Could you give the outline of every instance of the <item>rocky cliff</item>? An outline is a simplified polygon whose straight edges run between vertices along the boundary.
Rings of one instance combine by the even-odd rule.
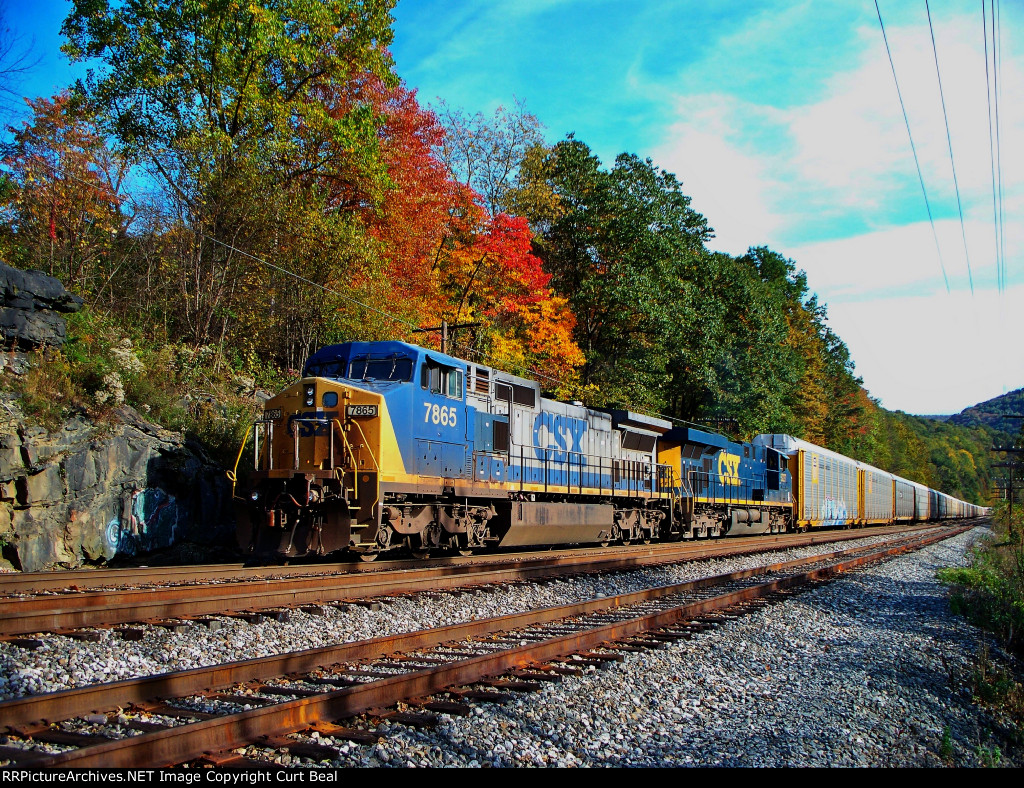
[[[145,420],[137,411],[125,405],[119,377],[113,375],[114,394],[107,393],[102,403],[115,409],[99,423],[81,414],[68,417],[57,429],[48,430],[28,422],[13,392],[0,390],[0,548],[4,561],[26,572],[145,553],[183,543],[233,545],[233,520],[230,485],[222,470],[209,459],[202,447]],[[38,271],[23,272],[0,263],[0,332],[5,352],[0,355],[0,375],[24,376],[33,364],[46,363],[42,355],[25,352],[64,344],[67,325],[60,314],[79,310],[83,300],[65,290],[59,281]],[[129,349],[116,348],[110,352],[130,355]]]
[[[82,306],[83,300],[65,289],[59,280],[39,271],[22,271],[0,262],[0,334],[5,346],[23,350],[32,350],[44,345],[58,346],[64,343],[66,326],[59,313],[77,312]]]
[[[231,544],[234,520],[230,508],[231,488],[222,470],[213,464],[199,446],[187,442],[179,435],[146,422],[133,408],[117,408],[110,423],[96,424],[80,416],[69,418],[60,429],[51,432],[25,424],[13,398],[0,401],[0,539],[4,558],[17,568],[29,571],[62,566],[69,567],[152,551],[185,541],[200,544]]]

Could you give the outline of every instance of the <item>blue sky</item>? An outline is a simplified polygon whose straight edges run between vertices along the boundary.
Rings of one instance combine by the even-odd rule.
[[[880,2],[935,221],[941,255],[936,251],[872,0],[833,2],[639,0],[401,0],[395,11],[394,53],[398,73],[426,104],[442,98],[451,106],[488,113],[519,98],[540,120],[551,143],[573,132],[609,164],[619,152],[634,152],[675,173],[716,232],[712,247],[735,254],[763,243],[794,259],[829,309],[830,323],[848,345],[867,388],[886,407],[918,413],[948,413],[1024,385],[1024,281],[1019,264],[1024,238],[1018,217],[1024,204],[1024,102],[1024,70],[1020,49],[1024,8],[1002,0],[1001,124],[1008,286],[1002,295],[996,291],[990,159],[980,4],[973,0],[933,0],[931,4],[974,283],[971,295],[924,2]],[[61,0],[8,0],[7,18],[17,31],[35,37],[43,62],[26,87],[26,94],[52,93],[73,76],[59,52],[58,30],[69,5]],[[942,264],[950,281],[950,294],[943,283]]]

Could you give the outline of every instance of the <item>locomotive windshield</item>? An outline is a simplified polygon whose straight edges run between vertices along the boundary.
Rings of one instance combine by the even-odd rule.
[[[377,357],[369,355],[356,356],[351,361],[348,378],[355,380],[401,381],[406,382],[412,380],[413,366],[413,360],[407,356],[397,354],[393,354],[386,357]]]

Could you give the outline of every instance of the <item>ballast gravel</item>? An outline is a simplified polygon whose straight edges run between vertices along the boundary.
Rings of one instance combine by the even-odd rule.
[[[977,529],[923,550],[855,573],[662,649],[630,656],[608,669],[565,680],[503,706],[481,705],[468,718],[444,717],[437,728],[424,731],[384,722],[377,729],[382,738],[373,747],[346,745],[338,766],[865,766],[1020,765],[1007,745],[1000,720],[972,702],[969,679],[979,638],[977,630],[949,613],[945,590],[934,577],[938,568],[964,564],[965,551],[984,530]]]
[[[969,678],[980,635],[969,625],[949,613],[945,590],[934,577],[939,567],[965,564],[966,549],[986,531],[980,528],[905,556],[852,574],[660,650],[627,655],[624,661],[552,684],[503,706],[480,704],[465,718],[440,715],[439,727],[424,731],[386,722],[379,724],[380,741],[373,747],[326,739],[343,753],[334,766],[788,766],[1016,765],[998,719],[972,702]],[[322,617],[295,612],[288,623],[247,624],[228,618],[216,633],[197,626],[182,634],[150,627],[140,642],[124,642],[109,632],[96,644],[49,635],[35,652],[0,643],[0,697],[10,697],[408,631],[687,580],[827,552],[834,548],[818,547],[645,569],[614,575],[490,589],[471,594],[400,599],[378,610],[325,608]],[[294,765],[310,761],[248,747],[247,754]],[[883,540],[873,536],[843,545],[851,547]]]
[[[124,641],[113,630],[100,630],[100,641],[88,642],[51,634],[40,635],[43,644],[34,651],[0,641],[0,700],[15,697],[132,678],[432,628],[623,593],[827,553],[837,549],[852,549],[885,541],[889,536],[873,536],[833,545],[822,545],[722,559],[712,559],[597,576],[586,576],[500,587],[484,586],[472,593],[435,594],[398,598],[382,603],[378,609],[351,605],[344,611],[327,605],[318,616],[293,610],[287,623],[268,620],[254,624],[233,618],[214,617],[221,625],[215,631],[194,623],[183,633],[156,626],[135,626],[145,633],[139,641]]]

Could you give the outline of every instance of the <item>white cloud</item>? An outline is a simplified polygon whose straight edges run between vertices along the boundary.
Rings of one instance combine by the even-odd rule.
[[[1024,386],[1024,346],[1018,340],[1024,333],[1024,311],[1016,307],[1024,298],[1024,285],[1017,285],[1000,297],[994,290],[976,291],[974,298],[968,293],[941,294],[884,301],[846,302],[829,308],[829,324],[847,343],[866,388],[889,409],[921,414],[948,414]]]
[[[1017,218],[1024,205],[1024,104],[1013,100],[1024,91],[1024,68],[1010,48],[1003,51],[1000,113],[1006,221],[1006,255],[1011,285],[1001,297],[996,291],[989,132],[980,18],[972,14],[936,19],[936,35],[975,291],[971,296],[930,36],[923,14],[886,27],[931,205],[952,295],[947,293],[878,24],[860,28],[843,64],[821,80],[820,90],[803,91],[803,101],[788,101],[776,94],[753,98],[728,91],[694,94],[677,89],[681,85],[706,85],[721,63],[692,65],[678,81],[672,106],[674,114],[654,159],[678,175],[719,236],[711,246],[735,254],[762,242],[791,258],[808,273],[809,286],[828,307],[830,325],[848,345],[867,389],[888,408],[917,413],[951,413],[1024,385],[1024,310],[1014,308],[1024,297],[1024,273],[1016,263],[1024,251],[1024,228]],[[744,61],[741,46],[731,68],[743,74],[759,65]]]
[[[870,297],[884,300],[928,292],[945,292],[942,268],[944,264],[951,290],[969,292],[972,278],[975,290],[995,287],[997,282],[994,264],[995,240],[991,221],[968,221],[965,226],[972,262],[969,274],[963,252],[963,237],[959,220],[950,219],[935,223],[942,254],[941,263],[930,225],[927,221],[893,227],[849,237],[778,249],[808,273],[809,286],[833,304]],[[1018,226],[1007,227],[1007,258],[1018,258],[1022,240]]]
[[[690,66],[674,85],[661,86],[677,93],[656,160],[691,185],[696,207],[705,213],[720,236],[716,247],[737,254],[751,244],[803,245],[816,238],[844,237],[926,219],[926,213],[884,46],[877,27],[860,29],[847,68],[828,76],[814,93],[819,99],[786,107],[778,94],[760,103],[726,92],[693,94],[680,91],[680,85],[707,84],[708,62]],[[979,32],[980,20],[962,16],[938,23],[936,33],[965,219],[991,224],[991,174],[983,55]],[[957,215],[946,135],[927,25],[887,28],[933,213],[937,219]],[[1024,91],[1020,61],[1008,54],[1003,58],[1001,115],[1004,189],[1008,205],[1024,192],[1024,149],[1013,143],[1024,135],[1024,105],[1006,98]],[[922,281],[940,278],[934,258],[934,243],[928,235],[927,244],[901,264],[913,267]],[[966,269],[959,229],[955,238],[940,237],[950,272]],[[758,67],[740,56],[733,68],[742,71]]]
[[[702,95],[677,99],[678,115],[686,118],[671,125],[666,134],[673,142],[654,155],[654,160],[661,168],[677,174],[683,182],[683,191],[693,198],[693,207],[705,215],[716,232],[716,238],[711,244],[714,248],[736,254],[745,252],[748,246],[756,245],[778,235],[783,218],[770,208],[773,177],[771,165],[754,152],[747,151],[729,141],[733,118],[741,113],[760,111],[755,107],[745,107],[731,97],[719,95]]]

